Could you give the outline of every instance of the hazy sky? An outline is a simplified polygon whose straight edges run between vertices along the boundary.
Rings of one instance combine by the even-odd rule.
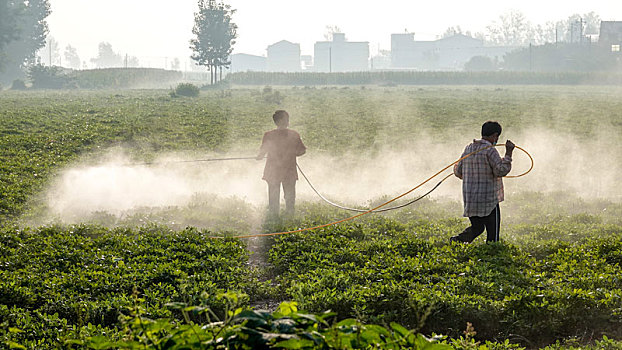
[[[593,11],[599,14],[603,20],[622,20],[622,0],[569,0],[561,1],[527,0],[416,1],[398,0],[371,1],[367,0],[348,1],[322,0],[307,1],[285,0],[226,0],[236,11],[233,18],[238,27],[238,39],[233,53],[246,53],[264,55],[267,46],[283,39],[299,43],[303,54],[312,54],[314,41],[324,40],[327,25],[337,25],[350,41],[369,41],[371,51],[374,55],[378,48],[390,50],[390,37],[391,33],[414,32],[418,40],[430,40],[443,33],[447,27],[459,25],[463,30],[482,31],[502,14],[510,10],[521,10],[531,22],[537,24],[564,19],[575,13],[581,14]],[[142,64],[162,66],[167,58],[178,57],[183,63],[190,54],[189,41],[192,37],[193,15],[197,8],[197,0],[50,0],[52,13],[48,19],[51,34],[61,45],[61,55],[67,43],[76,47],[82,60],[87,60],[96,55],[98,43],[104,41],[111,43],[114,50],[122,54],[137,56]]]

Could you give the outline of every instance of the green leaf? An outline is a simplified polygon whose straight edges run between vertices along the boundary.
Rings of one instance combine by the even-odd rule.
[[[346,327],[358,325],[359,323],[357,320],[353,319],[346,319],[337,323],[336,327]]]
[[[402,326],[394,322],[391,322],[390,325],[393,330],[399,335],[404,338],[411,334],[412,333]]]
[[[365,328],[365,330],[361,332],[360,336],[368,345],[371,344],[376,344],[382,342],[382,340],[379,333],[372,329]]]
[[[111,342],[104,336],[99,335],[97,336],[91,337],[87,343],[86,344],[89,348],[97,350],[107,349],[111,349],[115,347],[116,345],[112,342]]]
[[[446,344],[434,343],[429,343],[421,350],[453,350],[455,349],[451,346]]]
[[[229,291],[220,294],[216,297],[221,300],[224,299],[226,299],[229,303],[234,304],[234,305],[238,303],[239,297],[238,293],[237,293]]]
[[[66,345],[84,345],[84,341],[82,340],[74,339],[70,339],[72,340],[67,340],[63,343]]]
[[[319,323],[326,324],[326,323],[320,316],[312,314],[305,314],[299,313],[291,316],[294,317],[292,318],[299,320],[297,319],[302,319],[311,321],[315,323]]]
[[[26,347],[23,346],[17,343],[10,341],[8,343],[10,349],[22,349],[26,350]]]
[[[449,345],[437,343],[437,342],[426,338],[426,337],[421,334],[418,334],[416,339],[415,342],[416,348],[420,350],[453,350],[453,347]]]
[[[297,307],[297,303],[293,301],[289,302],[282,302],[279,306],[277,310],[281,315],[288,316],[292,314],[292,313],[296,313],[298,309]]]
[[[271,314],[267,312],[263,311],[249,310],[245,310],[235,315],[234,320],[244,320],[252,322],[256,322],[260,324],[266,324],[268,320],[270,320],[273,318]]]
[[[380,335],[382,335],[386,337],[391,337],[391,335],[390,331],[383,327],[378,325],[372,325],[374,324],[370,325],[366,325],[365,328],[368,330],[374,331],[376,333]]]
[[[299,349],[312,347],[316,344],[313,341],[304,339],[287,339],[289,340],[282,341],[275,344],[273,346],[277,348],[292,349]]]

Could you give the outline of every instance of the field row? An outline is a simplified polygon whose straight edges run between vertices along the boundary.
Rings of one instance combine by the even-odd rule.
[[[319,315],[326,310],[334,312],[337,321],[353,316],[367,324],[390,325],[392,321],[425,334],[444,334],[458,340],[469,322],[477,333],[475,339],[492,341],[504,339],[531,347],[554,343],[558,339],[577,338],[584,342],[607,337],[619,339],[622,320],[622,229],[618,226],[615,234],[575,237],[575,242],[545,239],[536,244],[530,239],[514,244],[507,243],[463,245],[448,243],[449,234],[463,226],[460,221],[412,222],[402,223],[394,219],[376,217],[308,233],[280,236],[270,243],[271,270],[262,272],[249,267],[244,243],[237,240],[208,238],[216,233],[192,229],[173,231],[160,227],[112,230],[94,226],[44,227],[37,229],[4,229],[0,238],[0,313],[5,325],[21,331],[3,334],[5,341],[52,346],[60,339],[81,339],[104,334],[112,340],[123,338],[121,315],[131,316],[139,306],[141,316],[147,319],[183,319],[182,309],[174,309],[174,305],[202,306],[216,312],[210,316],[190,315],[193,322],[206,322],[209,318],[225,319],[233,297],[235,306],[244,308],[270,300],[274,302],[295,301],[298,307]],[[306,220],[288,223],[280,228],[300,227],[329,219],[319,210],[310,206]],[[274,277],[262,282],[266,273]]]

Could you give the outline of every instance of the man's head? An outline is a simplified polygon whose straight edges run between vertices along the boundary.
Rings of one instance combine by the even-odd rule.
[[[482,126],[481,134],[483,139],[487,140],[494,144],[497,142],[500,135],[502,131],[502,127],[501,126],[498,122],[494,121],[486,121]]]
[[[280,128],[284,128],[288,127],[289,123],[289,114],[284,110],[277,110],[273,115],[273,119],[275,124]]]

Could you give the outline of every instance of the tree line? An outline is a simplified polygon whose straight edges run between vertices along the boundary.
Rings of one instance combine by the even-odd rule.
[[[10,82],[14,79],[23,79],[27,70],[38,63],[37,52],[49,53],[48,65],[60,61],[59,44],[50,36],[46,20],[51,11],[49,0],[0,0],[0,82]],[[487,26],[485,33],[472,33],[457,26],[447,28],[442,37],[458,34],[463,34],[482,39],[489,45],[525,47],[531,45],[543,45],[547,43],[573,43],[589,41],[590,35],[598,32],[601,18],[594,12],[573,15],[564,20],[535,25],[520,11],[509,11]],[[193,37],[190,41],[191,58],[198,65],[204,66],[210,71],[210,81],[212,85],[222,79],[222,71],[231,65],[230,57],[237,38],[237,26],[231,18],[236,11],[220,0],[197,0],[198,10],[194,15]],[[97,67],[136,67],[140,64],[135,56],[122,55],[114,51],[110,43],[100,42],[97,56],[89,61]],[[549,65],[547,58],[559,53],[558,47],[554,47],[539,48],[536,53],[545,58],[534,60],[534,51],[517,53],[508,56],[508,62],[520,62],[518,70]],[[75,48],[68,44],[65,50],[65,66],[75,69],[81,69],[81,61]],[[478,70],[487,67],[495,68],[496,62],[472,62],[467,69]],[[568,68],[575,62],[584,61],[583,56],[577,58],[578,54],[572,53],[573,56],[564,67]],[[171,62],[170,69],[179,69],[179,60]],[[585,70],[589,70],[589,62],[582,66]],[[523,59],[528,54],[530,61]],[[570,48],[565,51],[574,51]]]
[[[533,24],[521,11],[511,10],[501,15],[487,26],[485,32],[472,32],[468,30],[464,30],[459,26],[452,26],[447,28],[441,37],[448,37],[457,34],[462,34],[482,40],[490,45],[503,46],[514,46],[543,45],[549,43],[578,43],[584,41],[589,41],[591,36],[598,34],[601,20],[599,15],[593,11],[585,14],[574,14],[565,19],[554,21],[549,21],[543,24]]]
[[[0,0],[0,83],[9,83],[17,79],[24,79],[27,73],[35,66],[41,65],[41,59],[36,55],[43,50],[48,65],[60,64],[59,43],[50,36],[46,19],[51,13],[49,0]],[[195,37],[189,42],[193,53],[191,57],[198,65],[206,66],[211,73],[211,84],[222,79],[222,70],[230,65],[230,56],[237,37],[237,26],[232,20],[232,15],[236,12],[230,6],[220,1],[212,0],[198,0],[198,12],[195,13],[193,33]],[[122,55],[113,51],[111,43],[101,42],[98,49],[98,56],[90,60],[96,67],[135,67],[140,64],[135,56]],[[65,50],[65,65],[74,69],[80,69],[81,61],[75,48],[68,44]],[[170,69],[179,69],[179,60],[172,60]],[[56,72],[62,72],[59,68]]]

